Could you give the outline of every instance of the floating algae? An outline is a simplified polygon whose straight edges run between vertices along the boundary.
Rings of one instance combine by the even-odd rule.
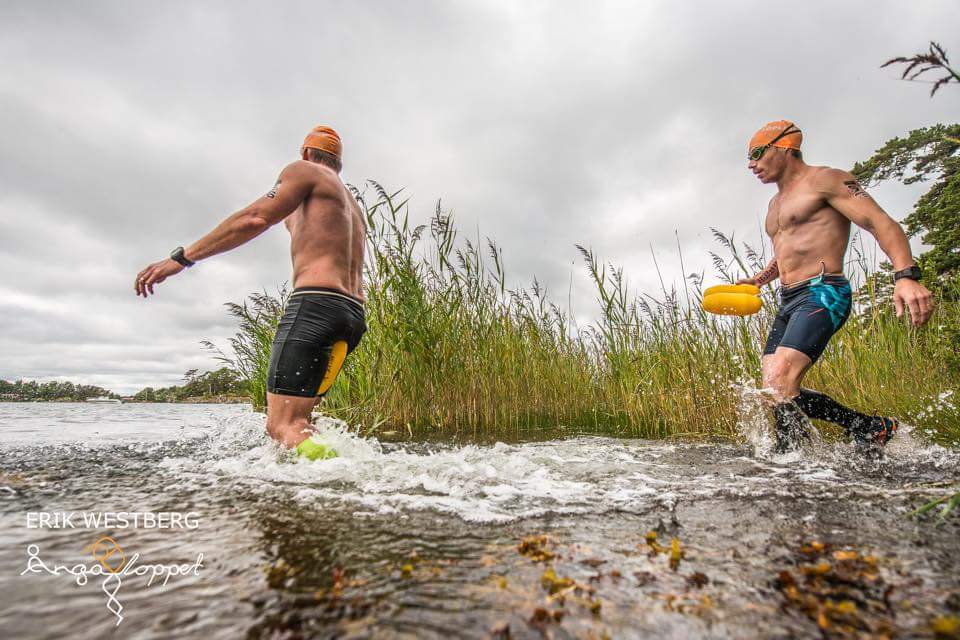
[[[645,535],[645,543],[649,548],[649,557],[653,558],[662,553],[669,553],[669,559],[668,563],[671,570],[677,571],[683,558],[687,555],[679,539],[675,537],[671,539],[671,543],[669,548],[662,545],[658,542],[656,531],[650,530]]]
[[[669,564],[671,570],[675,571],[679,568],[682,558],[685,557],[685,553],[682,549],[679,539],[673,538],[671,541],[671,546]]]
[[[955,640],[960,639],[960,618],[954,615],[948,616],[939,616],[933,619],[931,623],[931,630],[934,634],[935,638],[939,640]]]
[[[523,538],[518,546],[518,552],[522,555],[526,556],[537,562],[549,562],[555,558],[555,554],[547,548],[551,543],[547,535],[535,535]]]
[[[569,578],[564,578],[558,577],[553,568],[549,567],[541,577],[541,586],[552,595],[562,591],[568,590],[576,585],[575,581]]]
[[[784,597],[784,610],[799,613],[816,623],[825,636],[843,638],[867,634],[891,637],[897,631],[890,596],[895,587],[886,583],[879,570],[877,557],[870,555],[864,555],[854,550],[831,550],[829,545],[815,541],[800,547],[796,573],[786,569],[780,572],[773,585]]]
[[[560,554],[553,550],[555,546],[547,535],[542,534],[524,537],[517,546],[517,553],[536,563],[548,563],[539,580],[540,589],[547,593],[542,601],[535,606],[526,621],[528,627],[539,632],[543,637],[553,637],[550,627],[560,625],[568,615],[577,610],[589,613],[595,622],[600,619],[602,604],[592,583],[597,582],[603,577],[602,573],[592,576],[586,584],[571,577],[559,574],[553,565],[553,561],[561,559]],[[509,625],[502,625],[491,630],[491,637],[510,637]],[[596,568],[607,561],[595,558],[586,558],[575,564]],[[588,629],[585,637],[601,638],[609,637],[608,631]],[[500,577],[495,580],[501,589],[508,585],[505,577]],[[613,570],[609,575],[614,579],[618,579],[622,576],[619,571]]]

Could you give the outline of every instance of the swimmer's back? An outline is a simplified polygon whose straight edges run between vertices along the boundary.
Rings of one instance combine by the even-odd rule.
[[[363,213],[355,199],[334,170],[316,163],[308,163],[315,175],[313,188],[302,204],[284,222],[291,235],[291,252],[294,287],[326,287],[342,291],[363,300],[362,274],[366,229]]]

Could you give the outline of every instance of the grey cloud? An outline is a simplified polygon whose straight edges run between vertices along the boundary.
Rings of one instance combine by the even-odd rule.
[[[686,272],[710,269],[711,225],[758,244],[758,222],[772,191],[755,183],[745,168],[745,140],[763,121],[788,116],[804,127],[806,155],[811,162],[848,167],[892,136],[932,122],[954,120],[960,93],[944,91],[931,102],[926,86],[899,82],[894,71],[876,68],[887,58],[921,49],[930,38],[950,44],[960,8],[947,0],[908,5],[898,1],[836,3],[314,2],[6,2],[0,5],[0,121],[5,133],[0,156],[0,377],[69,375],[124,384],[169,383],[206,358],[195,343],[205,337],[224,339],[233,330],[220,304],[289,279],[286,236],[279,228],[232,254],[216,258],[160,286],[157,299],[137,300],[130,291],[135,273],[179,244],[188,243],[268,188],[282,165],[294,158],[304,131],[318,121],[333,124],[346,140],[344,179],[361,185],[367,177],[408,190],[417,219],[426,219],[438,198],[455,211],[464,237],[490,236],[503,247],[513,286],[538,278],[563,305],[571,283],[576,313],[589,318],[594,297],[573,244],[590,245],[605,259],[623,265],[633,287],[654,293],[660,285],[649,253],[651,244],[667,281],[682,278],[676,238],[680,239]],[[907,213],[917,191],[891,185],[876,192],[881,202],[898,218]]]

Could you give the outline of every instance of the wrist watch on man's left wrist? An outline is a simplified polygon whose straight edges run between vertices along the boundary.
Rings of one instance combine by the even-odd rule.
[[[184,252],[184,248],[181,246],[175,249],[170,255],[171,259],[188,268],[193,266],[196,263],[186,258]]]
[[[894,282],[904,278],[916,281],[920,281],[922,273],[919,267],[915,265],[912,265],[894,273]]]

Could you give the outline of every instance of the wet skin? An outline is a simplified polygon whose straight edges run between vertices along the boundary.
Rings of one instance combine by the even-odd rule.
[[[334,169],[309,161],[305,150],[301,159],[286,166],[270,191],[243,209],[228,217],[209,233],[185,249],[184,257],[195,262],[240,246],[282,221],[290,233],[294,287],[314,286],[334,288],[363,300],[362,274],[366,227],[359,206]],[[316,399],[286,396],[268,393],[268,431],[275,440],[288,447],[294,447],[311,434],[310,415]],[[155,294],[154,287],[186,268],[168,257],[149,265],[138,274],[135,283],[136,295],[146,297]]]
[[[762,285],[779,278],[785,284],[791,284],[815,277],[821,273],[841,273],[851,227],[855,224],[872,234],[897,271],[914,264],[907,238],[900,226],[862,188],[850,172],[828,167],[808,165],[786,149],[771,147],[757,160],[751,160],[747,166],[763,184],[776,183],[778,190],[769,203],[765,226],[774,248],[774,257],[757,275],[737,282]],[[762,357],[763,385],[773,389],[779,399],[794,398],[799,392],[801,380],[812,363],[805,353],[786,347],[778,347],[776,353]],[[933,310],[932,295],[922,284],[913,280],[902,279],[896,282],[893,298],[898,318],[907,310],[913,326],[920,326],[928,320]]]

